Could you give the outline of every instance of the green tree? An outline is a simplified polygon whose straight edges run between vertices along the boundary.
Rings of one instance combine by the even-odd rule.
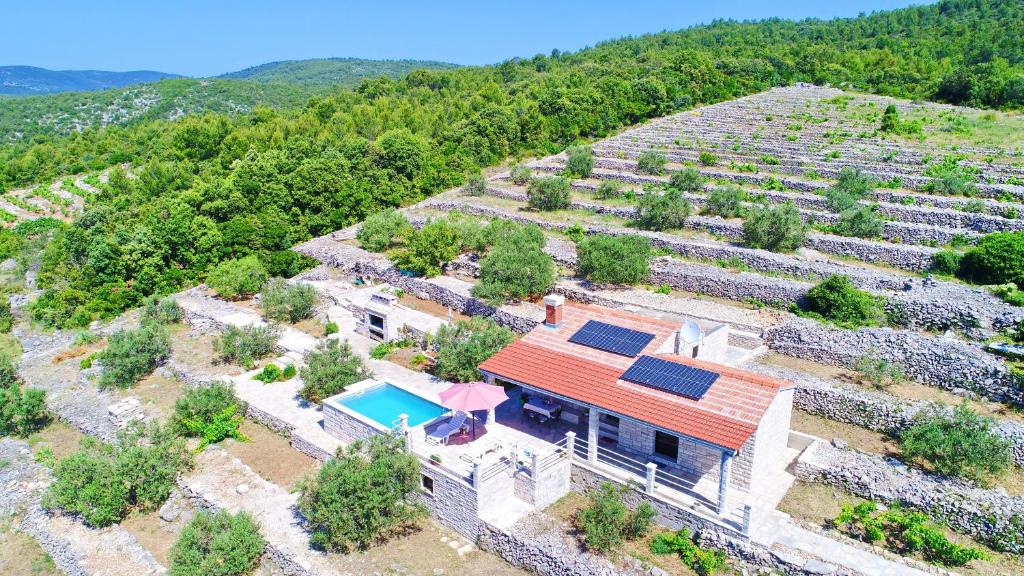
[[[873,207],[860,205],[843,211],[838,222],[832,227],[832,231],[840,235],[864,238],[875,238],[880,236],[884,229],[884,221],[877,214]]]
[[[170,564],[168,572],[169,576],[242,576],[251,573],[258,565],[266,544],[260,532],[259,523],[245,511],[234,514],[222,510],[214,514],[200,510],[182,529],[169,554]]]
[[[473,317],[466,320],[459,320],[454,325],[448,324],[441,326],[434,337],[434,346],[437,352],[434,370],[435,375],[442,379],[454,382],[468,382],[480,380],[478,366],[513,341],[514,337],[510,330],[496,324],[489,318]]]
[[[400,244],[405,237],[412,232],[412,227],[405,215],[392,208],[371,214],[361,225],[356,237],[363,248],[372,252],[381,252]]]
[[[702,215],[718,216],[724,218],[735,218],[745,216],[748,211],[745,205],[749,198],[745,191],[737,186],[715,187],[709,194],[701,211]]]
[[[637,162],[637,169],[640,173],[653,175],[657,175],[663,173],[667,162],[667,158],[663,153],[653,150],[649,150],[639,154]]]
[[[623,502],[623,495],[632,488],[628,486],[618,486],[610,482],[603,482],[597,490],[590,495],[588,504],[580,510],[576,518],[576,524],[584,536],[584,540],[588,548],[603,553],[607,553],[619,548],[627,541],[639,539],[649,531],[656,513],[648,502],[642,501],[636,510],[629,510]]]
[[[692,211],[692,207],[689,201],[684,198],[678,189],[671,188],[661,192],[649,192],[637,197],[636,208],[637,226],[642,229],[658,231],[681,228]]]
[[[463,188],[465,193],[470,196],[477,196],[477,197],[485,195],[487,191],[487,179],[481,174],[469,176]]]
[[[425,514],[425,509],[417,501],[415,494],[418,489],[420,465],[416,457],[404,450],[404,439],[387,435],[375,435],[365,442],[357,442],[344,449],[340,448],[333,458],[324,463],[316,477],[302,482],[299,486],[298,508],[307,520],[313,546],[325,550],[345,552],[354,549],[365,549],[373,543],[389,537],[415,522]]]
[[[168,358],[171,352],[170,337],[163,326],[154,322],[148,322],[133,330],[120,330],[110,336],[107,347],[96,357],[103,364],[98,385],[102,388],[115,387],[126,388],[131,387],[154,370]]]
[[[775,251],[791,251],[801,246],[807,233],[807,226],[803,221],[798,210],[791,201],[786,203],[768,208],[761,208],[754,211],[746,220],[743,227],[743,241],[747,246]]]
[[[880,298],[854,287],[849,278],[844,275],[832,275],[809,290],[806,295],[806,309],[837,325],[852,328],[882,324],[885,318]]]
[[[616,198],[622,195],[622,183],[616,180],[602,180],[597,189],[595,194],[598,199],[605,199]]]
[[[987,483],[992,477],[1006,470],[1010,464],[1012,448],[1010,442],[999,435],[995,430],[995,419],[981,415],[964,403],[954,408],[951,413],[942,405],[919,414],[913,425],[900,435],[902,456],[909,461],[922,461],[941,474],[963,477],[981,483]]]
[[[243,258],[224,261],[213,268],[206,277],[206,284],[221,297],[230,299],[252,295],[259,291],[267,280],[268,273],[257,257],[251,255]]]
[[[588,178],[591,174],[593,170],[594,164],[593,154],[590,148],[586,146],[573,146],[566,150],[567,157],[565,165],[566,171],[571,175],[581,178]]]
[[[681,192],[700,192],[704,190],[706,180],[695,168],[685,168],[671,173],[667,188]]]
[[[634,285],[647,281],[650,275],[650,260],[652,256],[651,242],[646,238],[637,235],[615,236],[596,234],[585,237],[577,246],[577,266],[579,271],[586,279],[599,284],[611,284]]]
[[[170,421],[171,428],[179,435],[202,438],[202,447],[219,442],[227,438],[246,439],[239,429],[245,413],[245,403],[238,399],[232,385],[220,381],[206,386],[190,388],[185,394],[176,400],[173,414]]]
[[[161,298],[155,295],[151,295],[144,300],[141,315],[141,322],[155,322],[159,324],[175,324],[181,321],[184,317],[184,311],[178,303],[171,298]]]
[[[471,290],[474,296],[493,304],[500,304],[509,299],[518,300],[545,293],[555,282],[555,268],[553,260],[544,250],[544,236],[534,225],[531,229],[536,233],[540,233],[540,242],[527,239],[528,233],[524,231],[498,241],[494,246],[480,261],[480,282]]]
[[[239,327],[232,325],[227,325],[213,342],[213,348],[221,361],[236,363],[248,369],[252,368],[257,360],[267,356],[276,349],[280,331],[276,326],[268,325],[250,325]]]
[[[399,267],[426,277],[431,277],[440,274],[443,265],[453,260],[459,255],[462,243],[462,237],[458,228],[446,219],[437,219],[430,222],[421,229],[413,233],[406,245],[394,254],[393,259]]]
[[[35,388],[24,388],[17,383],[6,386],[0,386],[0,436],[16,436],[25,437],[43,428],[50,421],[45,402],[46,391]]]
[[[859,169],[847,166],[840,171],[836,181],[825,193],[830,210],[837,212],[842,212],[855,207],[858,201],[866,197],[879,183]]]
[[[517,164],[510,168],[510,178],[513,183],[520,186],[528,184],[531,178],[531,172],[528,166]]]
[[[981,284],[998,284],[1013,283],[1019,287],[1024,287],[1024,232],[1000,232],[986,235],[977,242],[975,246],[966,252],[963,256],[958,269],[958,276],[966,280]]]
[[[553,176],[549,177],[536,177],[531,180],[527,191],[529,207],[536,210],[549,211],[569,208],[571,204],[571,190],[569,181],[561,176]]]
[[[285,321],[293,323],[311,317],[318,300],[317,290],[311,285],[304,282],[288,283],[285,279],[277,277],[269,280],[263,287],[260,297],[260,305],[266,318],[273,321]]]
[[[900,124],[899,113],[895,105],[889,104],[885,109],[883,113],[880,127],[880,131],[884,133],[898,133]]]
[[[342,392],[348,385],[373,377],[373,373],[365,366],[362,359],[352,351],[350,343],[336,339],[325,339],[320,342],[315,349],[308,351],[304,357],[305,366],[300,367],[299,373],[303,383],[299,393],[302,398],[313,403],[321,403],[324,399]]]

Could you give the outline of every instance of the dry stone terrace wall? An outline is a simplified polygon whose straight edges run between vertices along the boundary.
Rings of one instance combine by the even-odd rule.
[[[655,262],[653,282],[668,284],[678,289],[742,301],[753,299],[761,302],[786,304],[798,302],[813,283],[834,274],[846,274],[857,287],[886,295],[889,299],[888,308],[908,318],[911,325],[937,329],[1011,326],[1024,317],[1024,309],[1010,306],[981,289],[950,282],[937,282],[827,262],[805,260],[786,255],[707,241],[691,240],[663,233],[619,229],[601,226],[584,226],[588,234],[639,234],[651,239],[653,245],[674,251],[688,258],[716,261],[736,258],[757,271],[792,277],[796,279],[745,273],[738,274],[717,266],[660,259]],[[501,209],[474,205],[458,200],[439,198],[422,203],[421,207],[538,224],[552,230],[564,231],[569,224],[550,222],[527,213],[515,213]],[[564,246],[556,250],[550,244],[548,252],[564,265],[575,265],[575,253]]]
[[[912,468],[892,459],[837,447],[816,440],[801,456],[796,465],[796,475],[801,480],[835,485],[859,496],[886,503],[896,503],[927,512],[934,517],[942,520],[955,530],[965,533],[989,544],[1001,543],[1009,552],[1024,553],[1024,536],[1020,533],[1024,522],[1024,497],[1007,496],[1005,491],[982,489],[954,478],[934,476]]]
[[[870,354],[903,366],[908,376],[920,382],[967,396],[975,394],[998,401],[1024,405],[1024,391],[1019,380],[1001,360],[983,351],[980,346],[952,338],[932,337],[910,331],[885,328],[863,328],[856,330],[843,330],[805,319],[796,318],[787,323],[767,329],[762,336],[770,349],[786,355],[836,366],[852,367],[859,357]]]

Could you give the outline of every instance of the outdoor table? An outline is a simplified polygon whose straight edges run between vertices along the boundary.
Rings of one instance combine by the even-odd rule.
[[[548,401],[547,402],[537,397],[530,397],[523,407],[524,409],[549,418],[557,418],[562,406],[559,404]]]

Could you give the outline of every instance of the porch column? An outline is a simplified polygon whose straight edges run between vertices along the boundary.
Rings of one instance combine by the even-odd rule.
[[[495,420],[495,409],[492,408],[487,410],[485,423],[488,425],[494,424]]]
[[[587,445],[588,451],[587,460],[592,463],[597,462],[600,418],[600,413],[597,409],[592,407],[589,412],[588,429],[588,438]]]
[[[721,454],[719,489],[717,509],[719,516],[725,512],[726,504],[727,492],[730,480],[731,464],[733,456],[729,453],[724,451]]]
[[[568,431],[565,436],[566,440],[566,446],[567,456],[571,461],[575,456],[575,443],[576,433],[572,431]]]

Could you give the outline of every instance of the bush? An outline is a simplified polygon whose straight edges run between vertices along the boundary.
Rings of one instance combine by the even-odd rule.
[[[240,365],[248,369],[252,368],[256,361],[268,355],[276,349],[279,332],[277,327],[269,325],[250,325],[242,327],[228,325],[223,330],[220,336],[213,340],[213,347],[222,362],[232,362]]]
[[[248,296],[257,293],[267,280],[268,276],[267,272],[256,256],[251,255],[240,259],[230,259],[217,264],[207,275],[206,284],[221,297],[231,299]]]
[[[284,278],[271,278],[263,288],[260,298],[260,305],[266,319],[277,321],[286,321],[294,323],[312,316],[314,308],[319,300],[316,289],[309,284],[302,282],[288,283]]]
[[[353,352],[348,341],[340,342],[336,339],[327,339],[320,342],[315,349],[307,352],[304,357],[305,365],[299,370],[303,383],[299,396],[310,402],[317,403],[344,390],[347,386],[373,376],[372,372],[366,368],[361,358]]]
[[[846,275],[832,275],[809,290],[806,295],[806,309],[835,324],[849,328],[878,325],[885,319],[884,312],[878,298],[870,293],[857,289]]]
[[[891,104],[885,108],[883,113],[880,127],[880,131],[884,133],[898,133],[900,121],[898,110],[895,105]]]
[[[149,374],[169,357],[171,352],[170,338],[165,328],[154,322],[148,322],[133,330],[121,330],[114,333],[109,339],[107,347],[96,356],[102,363],[103,367],[98,384],[101,389],[116,386],[122,388],[130,387]]]
[[[640,173],[652,175],[657,175],[663,173],[668,160],[665,155],[659,152],[652,150],[648,150],[639,156],[637,162],[637,169]]]
[[[957,407],[950,413],[940,405],[918,415],[915,423],[901,434],[901,446],[903,457],[909,461],[924,460],[939,474],[963,477],[984,484],[994,475],[1001,473],[1009,466],[1013,446],[994,430],[996,421],[992,418],[978,414],[965,403]]]
[[[3,297],[0,301],[0,333],[9,333],[13,327],[14,319],[13,313],[8,299]]]
[[[171,298],[160,298],[154,295],[145,299],[142,307],[141,318],[141,322],[155,322],[161,324],[174,324],[180,322],[184,317],[184,312],[180,305],[176,301]]]
[[[441,266],[453,260],[459,255],[462,244],[462,236],[454,224],[447,219],[438,219],[430,222],[421,229],[413,233],[405,247],[397,251],[393,259],[400,268],[427,277],[435,276],[441,273]]]
[[[466,320],[460,320],[453,325],[447,324],[440,327],[434,338],[434,344],[437,354],[434,370],[435,375],[445,380],[456,382],[468,382],[480,380],[478,365],[514,341],[514,335],[509,329],[498,325],[488,318],[473,317]]]
[[[625,542],[641,538],[649,530],[656,513],[649,503],[643,501],[634,511],[630,511],[622,501],[622,496],[631,488],[627,486],[618,486],[610,482],[604,482],[590,497],[588,505],[579,512],[576,518],[577,528],[583,533],[586,546],[590,549],[603,553],[607,553],[620,547]]]
[[[595,194],[598,199],[607,199],[619,197],[622,193],[622,183],[616,180],[603,180],[598,186]]]
[[[339,450],[333,458],[324,463],[316,477],[300,483],[298,507],[308,522],[311,544],[320,549],[345,552],[354,548],[365,549],[371,544],[398,532],[424,515],[425,511],[415,496],[419,484],[420,468],[419,461],[404,449],[404,439],[388,435],[374,435],[365,443],[361,441]]]
[[[533,209],[543,211],[549,211],[569,208],[571,204],[571,190],[569,181],[561,176],[552,176],[548,177],[538,177],[531,179],[527,192],[528,196],[528,206]]]
[[[903,366],[891,362],[878,356],[873,352],[860,356],[855,362],[853,368],[857,371],[871,384],[876,388],[880,389],[890,385],[895,385],[902,382],[905,374]]]
[[[840,235],[863,238],[875,238],[880,236],[884,229],[884,222],[876,213],[873,207],[858,205],[842,212],[838,223],[831,227],[832,232]]]
[[[721,550],[706,550],[699,547],[693,540],[687,528],[683,528],[676,532],[661,532],[650,543],[651,552],[657,554],[668,554],[673,553],[678,554],[683,563],[700,575],[705,576],[713,574],[719,569],[725,565],[726,555]]]
[[[471,289],[474,296],[495,305],[500,304],[508,300],[519,300],[545,293],[555,282],[555,267],[552,257],[543,251],[543,245],[527,242],[505,240],[498,243],[480,260],[480,282]]]
[[[232,385],[221,382],[216,382],[208,386],[192,388],[176,401],[173,415],[171,419],[171,425],[175,432],[184,436],[201,438],[200,450],[208,444],[217,443],[227,438],[245,439],[239,428],[245,412],[245,404],[237,398]]]
[[[982,284],[996,284],[1013,283],[1019,286],[1024,286],[1024,232],[1000,232],[986,235],[978,241],[976,245],[963,255],[958,271],[958,276],[969,281]]]
[[[49,509],[58,508],[70,513],[79,514],[90,526],[101,527],[121,521],[133,507],[146,512],[158,508],[167,498],[175,486],[175,478],[191,466],[190,452],[182,439],[174,435],[170,428],[153,424],[147,429],[137,422],[119,434],[117,445],[104,444],[92,437],[83,438],[79,449],[58,462],[53,471],[54,479],[43,499],[43,505]]]
[[[394,209],[387,209],[368,216],[362,224],[356,236],[362,248],[372,252],[382,252],[401,243],[403,238],[414,230],[405,215]]]
[[[0,385],[0,436],[13,436],[26,437],[35,432],[42,429],[49,421],[45,403],[46,391],[35,388],[24,388],[16,382],[10,385]]]
[[[517,164],[510,169],[510,178],[515,185],[525,185],[531,180],[531,172],[528,166]]]
[[[703,190],[707,180],[695,169],[691,168],[686,168],[681,170],[672,172],[667,187],[682,192],[698,192]]]
[[[706,151],[701,151],[698,158],[699,162],[704,166],[708,166],[708,167],[717,165],[719,160],[716,154]]]
[[[332,321],[330,321],[325,324],[324,331],[326,337],[332,334],[338,333],[339,327],[337,323]]]
[[[469,176],[463,188],[463,190],[467,195],[476,197],[483,196],[487,191],[487,179],[481,174]]]
[[[974,196],[977,192],[977,169],[963,166],[955,157],[946,157],[942,161],[928,166],[924,172],[925,175],[933,178],[923,187],[925,191],[936,194],[951,196]]]
[[[590,148],[586,146],[574,146],[567,149],[567,158],[565,168],[568,173],[582,178],[586,178],[590,176],[593,170],[594,165],[593,154]]]
[[[0,388],[5,388],[18,385],[19,379],[15,362],[9,354],[5,352],[0,352]]]
[[[724,218],[731,218],[742,217],[746,215],[748,211],[744,203],[750,199],[745,191],[737,186],[715,187],[709,194],[701,211],[702,215],[718,216]]]
[[[637,224],[641,229],[658,231],[681,228],[690,214],[692,208],[690,202],[683,198],[681,193],[676,189],[668,189],[661,193],[649,192],[638,197],[636,206]]]
[[[806,235],[807,226],[803,221],[798,210],[792,202],[787,202],[781,205],[755,210],[744,223],[743,230],[743,239],[745,244],[753,248],[759,248],[775,251],[791,251],[801,246]]]
[[[963,253],[951,250],[945,250],[935,253],[932,257],[932,261],[929,270],[934,273],[943,275],[956,276],[959,271],[963,257]]]
[[[579,273],[592,282],[600,284],[639,284],[647,281],[650,275],[650,262],[652,251],[649,239],[637,235],[615,236],[598,234],[588,236],[577,244],[578,257],[577,264]]]
[[[259,530],[259,525],[246,511],[233,514],[223,510],[213,514],[200,510],[182,530],[169,555],[170,564],[168,576],[241,576],[251,573],[258,565],[266,544]]]

